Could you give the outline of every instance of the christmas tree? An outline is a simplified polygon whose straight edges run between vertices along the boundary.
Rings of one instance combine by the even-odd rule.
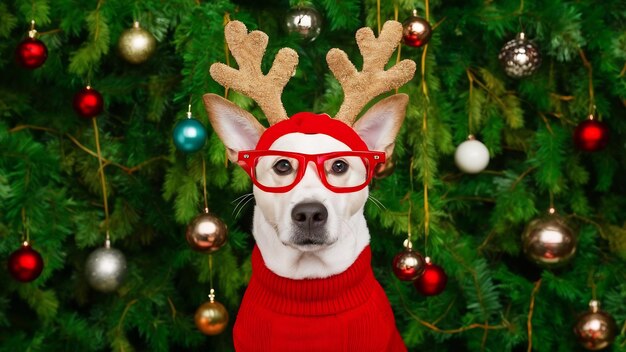
[[[7,270],[0,271],[0,351],[121,351],[232,350],[232,325],[251,273],[252,182],[242,168],[227,161],[224,147],[208,123],[201,97],[206,93],[221,94],[268,124],[260,108],[249,97],[226,90],[209,76],[209,66],[218,61],[235,67],[224,39],[224,23],[240,20],[251,30],[260,29],[271,38],[262,66],[267,71],[280,47],[294,48],[301,59],[281,98],[289,116],[303,110],[336,115],[343,99],[342,88],[326,66],[325,55],[332,48],[342,48],[354,62],[362,61],[353,33],[364,25],[378,33],[385,20],[399,20],[412,30],[389,62],[413,59],[418,66],[414,79],[398,90],[410,96],[408,111],[391,160],[370,185],[371,198],[365,209],[371,236],[374,270],[393,306],[396,322],[409,351],[583,351],[573,330],[593,298],[615,322],[611,336],[597,338],[609,352],[626,350],[626,188],[619,175],[626,172],[626,59],[626,4],[623,0],[591,1],[382,1],[366,0],[260,1],[242,0],[106,1],[35,0],[0,2],[0,237],[0,254]],[[431,291],[424,276],[414,283],[398,280],[391,265],[408,236],[415,251],[429,257],[440,270],[437,284],[447,275],[447,285]],[[211,255],[192,250],[185,239],[187,225],[206,209],[228,226],[228,241]],[[203,335],[194,324],[194,314],[212,290],[231,318],[225,330],[217,335]],[[125,280],[89,276],[88,256],[104,249],[105,239],[126,258]],[[176,126],[190,115],[206,128],[206,144],[175,146]],[[322,17],[305,32],[283,23],[313,7]],[[132,37],[156,42],[143,51],[128,50]],[[21,260],[36,265],[23,272],[11,265]],[[42,256],[43,271],[35,253],[20,247],[25,240]],[[547,233],[568,241],[553,243],[543,235]]]

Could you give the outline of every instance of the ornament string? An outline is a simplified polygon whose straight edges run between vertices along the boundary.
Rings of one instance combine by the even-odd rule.
[[[398,21],[399,13],[399,9],[398,2],[396,1],[394,1],[394,20],[397,21]],[[396,60],[396,64],[398,64],[401,60],[401,55],[402,43],[401,41],[398,45],[397,55]],[[396,95],[397,94],[399,90],[399,88],[398,86],[395,90]]]
[[[23,207],[21,212],[22,216],[23,231],[24,231],[22,235],[22,242],[26,243],[30,243],[30,236],[28,220],[26,216],[26,211],[24,207]]]
[[[203,191],[204,204],[205,212],[207,213],[209,212],[207,194],[207,186],[206,169],[206,165],[205,158],[206,157],[202,156],[202,171]]]
[[[470,72],[467,68],[466,72],[469,82],[469,92],[468,113],[468,129],[469,135],[472,135],[473,130],[472,123],[472,112],[473,90],[473,81],[474,81],[473,77]]]
[[[210,292],[209,296],[210,302],[214,302],[215,296],[215,292],[213,284],[213,259],[212,261],[213,255],[209,253],[208,258],[209,256],[208,262],[209,260],[209,278],[210,288]]]
[[[430,217],[428,197],[428,171],[426,167],[424,171],[423,180],[424,202],[424,243],[425,241],[424,252],[425,256],[427,256],[427,245],[429,233],[429,225]],[[427,103],[429,102],[427,83],[425,78],[426,66],[426,56],[429,45],[427,43],[424,48],[421,59],[421,82],[422,92]],[[427,117],[427,107],[423,113],[423,121],[422,125],[423,137],[423,148],[425,153],[427,147],[427,143],[426,139],[428,130]],[[425,0],[425,12],[426,20],[429,21],[429,1]],[[411,173],[413,170],[413,165],[411,165]]]
[[[527,352],[532,352],[532,318],[534,310],[535,304],[535,299],[541,285],[541,279],[540,279],[535,282],[531,295],[531,298],[529,307],[529,311],[527,319],[528,342],[528,345]]]
[[[102,194],[103,198],[103,202],[105,217],[105,244],[107,247],[110,243],[109,222],[109,213],[107,195],[106,180],[104,172],[104,167],[101,150],[100,144],[98,127],[96,118],[92,118],[92,122],[95,136],[95,140],[97,156],[99,163],[99,173],[101,185]]]
[[[589,102],[589,114],[593,116],[595,104],[595,98],[593,86],[593,69],[591,64],[588,60],[583,50],[579,48],[579,54],[582,60],[584,65],[588,72],[588,80]]]

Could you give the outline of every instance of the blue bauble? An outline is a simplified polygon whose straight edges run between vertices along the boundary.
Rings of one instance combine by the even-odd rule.
[[[188,118],[178,122],[173,131],[173,141],[178,150],[185,153],[190,153],[198,151],[205,145],[207,134],[205,127],[197,120],[193,118]]]

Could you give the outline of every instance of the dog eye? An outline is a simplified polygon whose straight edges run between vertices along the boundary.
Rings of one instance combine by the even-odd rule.
[[[286,175],[292,172],[293,168],[289,160],[284,159],[280,159],[272,167],[276,174],[281,175]]]
[[[343,160],[337,160],[332,163],[331,169],[333,174],[342,174],[347,172],[349,167],[348,163]]]

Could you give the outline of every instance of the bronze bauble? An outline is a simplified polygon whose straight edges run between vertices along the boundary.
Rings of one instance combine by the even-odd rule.
[[[187,241],[191,247],[194,250],[206,253],[212,253],[220,249],[227,241],[228,230],[226,224],[217,217],[205,211],[205,212],[197,216],[187,227],[186,236]]]
[[[576,251],[578,238],[576,234],[567,223],[565,219],[555,214],[552,209],[552,212],[546,216],[531,221],[527,226],[522,236],[522,244],[524,252],[529,260],[541,266],[548,267],[555,267],[566,263],[573,258]]]
[[[586,349],[594,351],[603,349],[609,346],[614,340],[616,336],[617,328],[616,322],[611,315],[599,309],[599,301],[592,300],[589,305],[590,309],[589,311],[580,316],[574,328],[574,332],[578,338],[581,345]]]
[[[139,26],[139,22],[134,22],[133,27],[122,32],[118,42],[118,47],[120,55],[128,62],[134,64],[139,64],[148,60],[154,52],[156,47],[156,40],[152,34]]]
[[[228,312],[222,304],[216,301],[209,301],[202,304],[196,311],[194,318],[195,323],[198,329],[203,333],[207,335],[217,335],[224,331],[228,324],[229,318]]]

